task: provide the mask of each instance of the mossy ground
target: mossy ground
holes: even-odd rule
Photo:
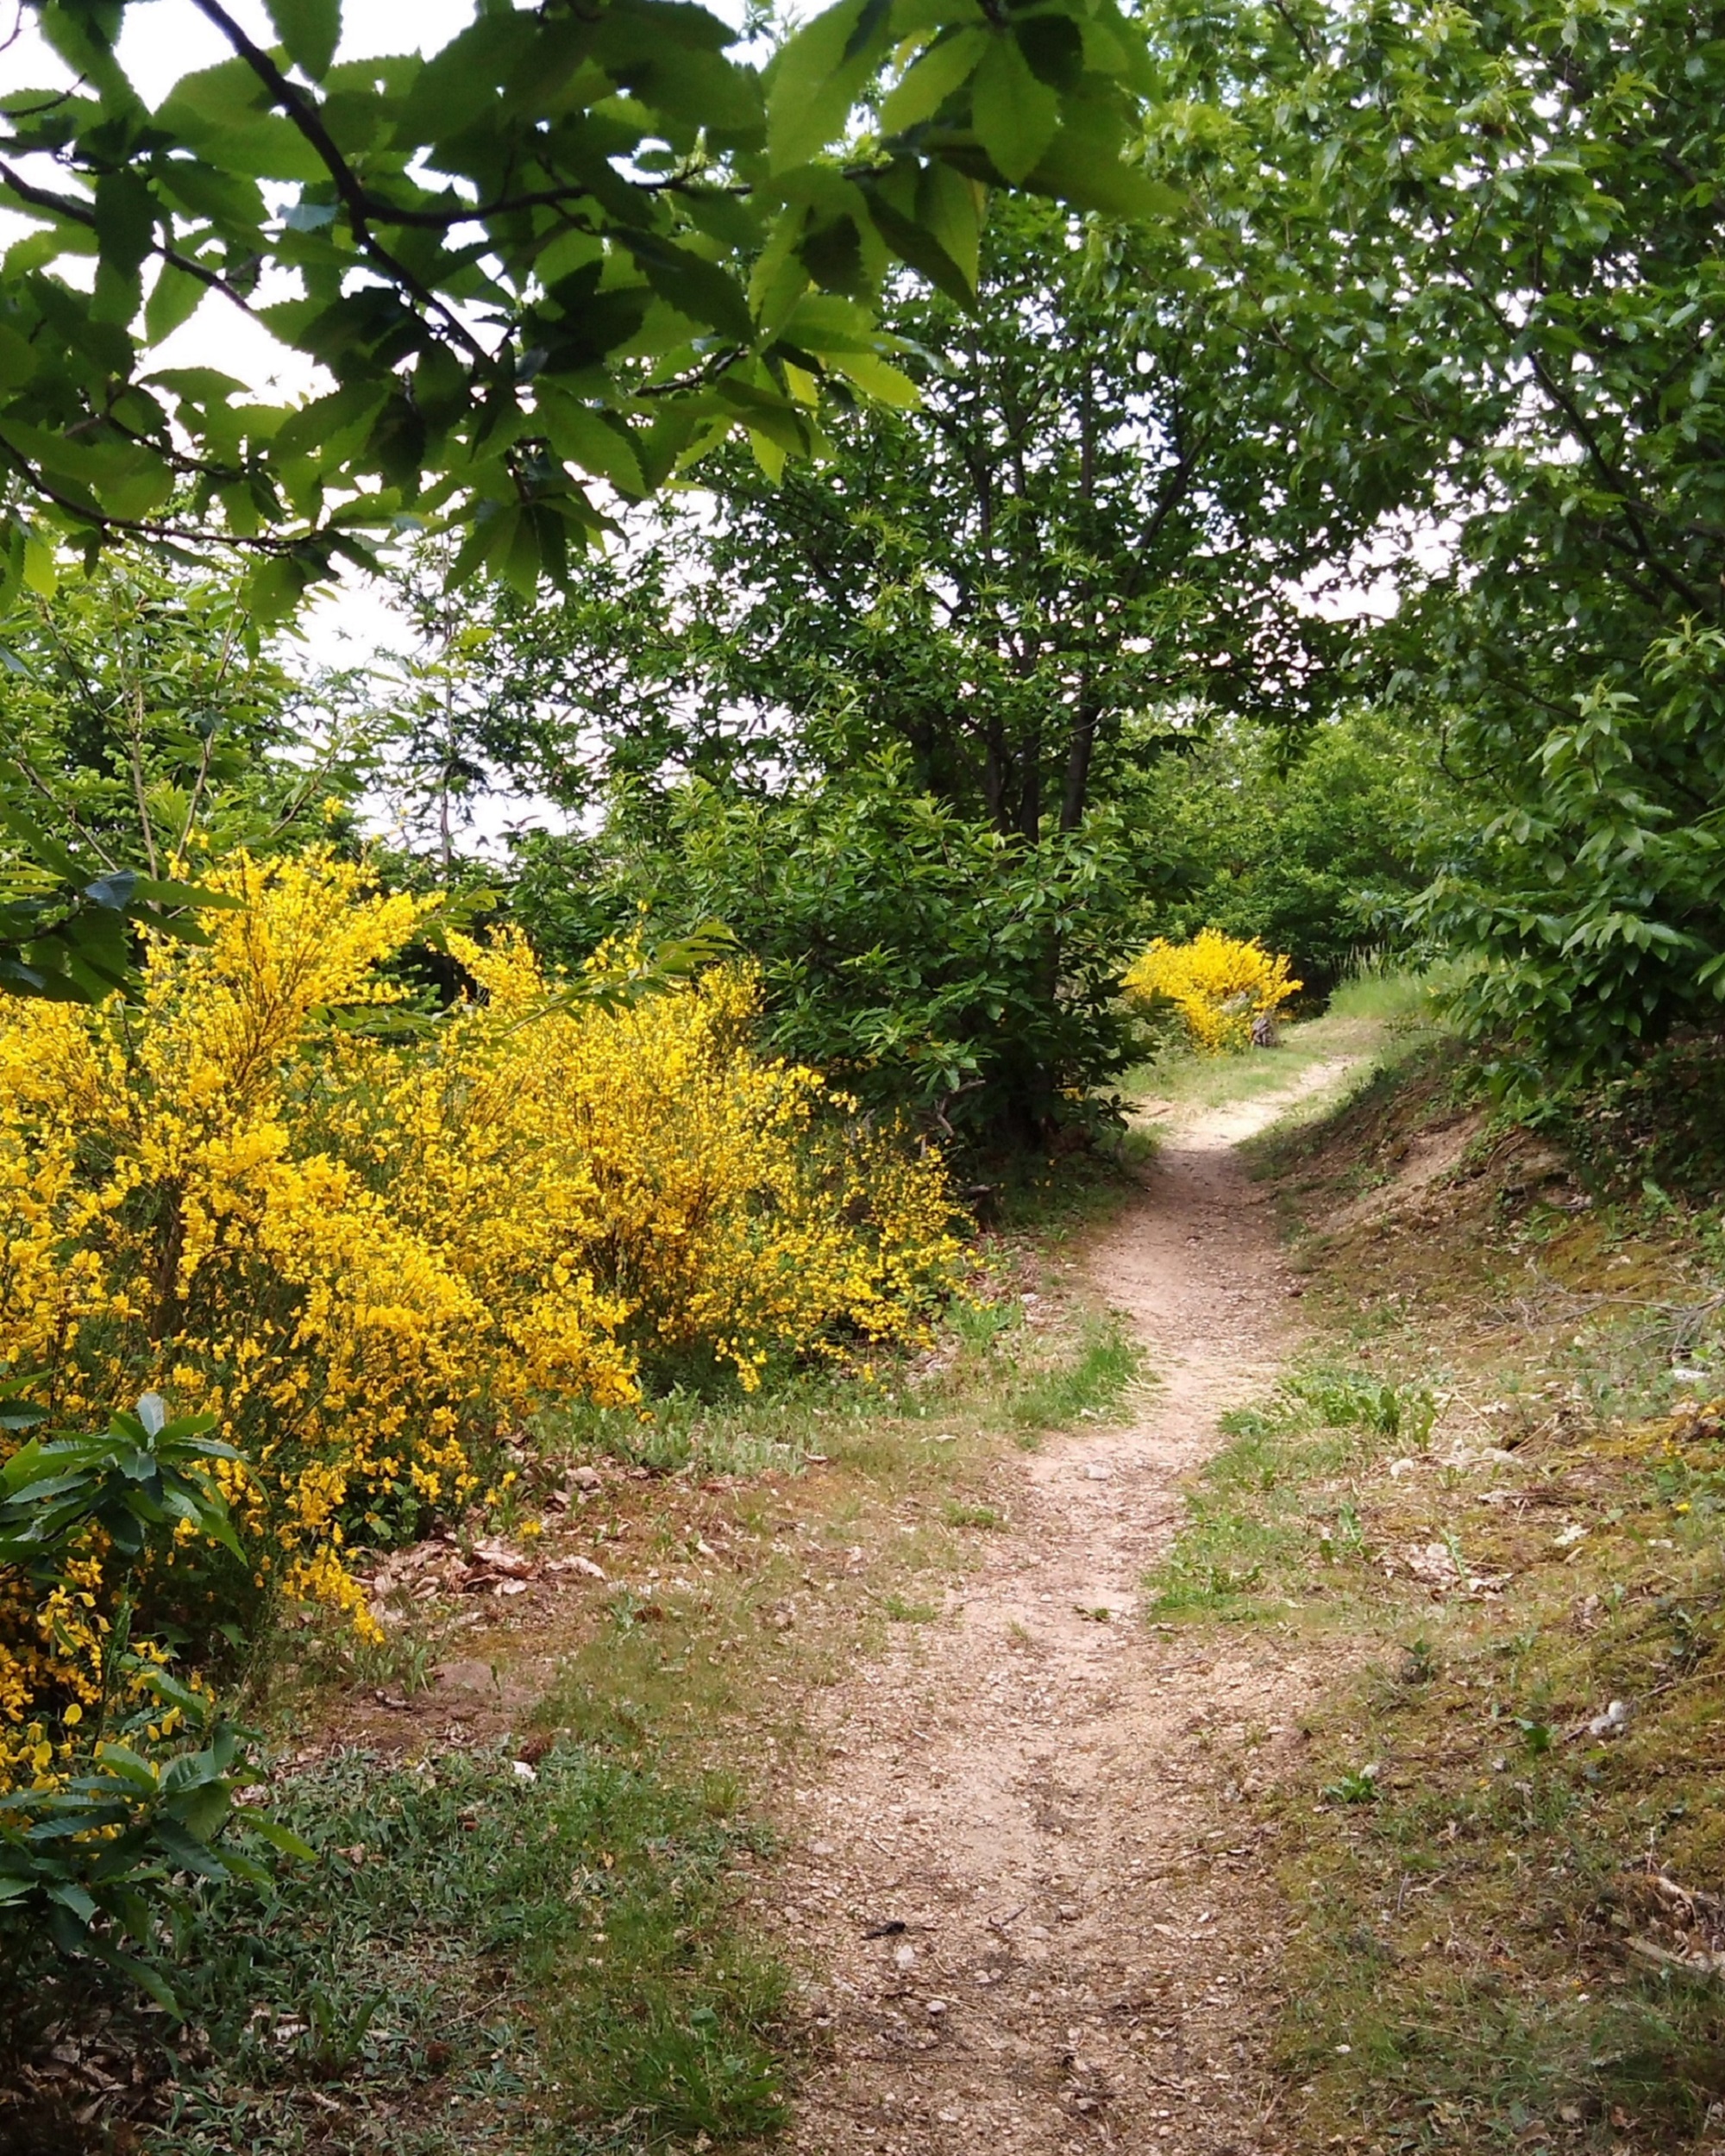
[[[1588,1150],[1490,1110],[1473,1065],[1455,1044],[1426,1038],[1318,1122],[1270,1137],[1258,1156],[1286,1211],[1314,1323],[1312,1357],[1270,1399],[1232,1420],[1229,1441],[1192,1491],[1188,1526],[1151,1586],[1159,1621],[1324,1633],[1355,1671],[1305,1723],[1300,1768],[1262,1800],[1292,1924],[1279,2047],[1290,2146],[1375,2153],[1614,2150],[1644,2156],[1725,2146],[1725,1437],[1709,1401],[1723,1391],[1716,1229],[1706,1205],[1642,1192],[1634,1147],[1603,1143],[1612,1125],[1571,1102],[1566,1124],[1594,1132]],[[1450,1165],[1429,1182],[1411,1171],[1442,1140]]]

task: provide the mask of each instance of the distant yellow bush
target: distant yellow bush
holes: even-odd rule
[[[417,1507],[456,1510],[481,1495],[483,1439],[549,1400],[633,1401],[643,1361],[688,1356],[730,1367],[750,1386],[771,1357],[843,1354],[848,1343],[910,1333],[954,1273],[951,1200],[939,1160],[850,1125],[816,1074],[759,1056],[750,1044],[758,991],[745,970],[719,971],[617,1010],[546,981],[523,941],[449,942],[479,991],[441,1019],[426,1020],[382,968],[426,926],[427,900],[376,893],[363,870],[319,853],[265,867],[242,859],[210,881],[244,898],[244,910],[210,915],[210,946],[154,940],[138,1006],[0,1001],[0,1327],[11,1367],[44,1373],[34,1390],[59,1426],[85,1426],[150,1389],[182,1413],[207,1411],[242,1459],[220,1470],[262,1588],[366,1614],[343,1548],[410,1527]],[[41,1695],[87,1702],[103,1637],[100,1551],[91,1551],[78,1606],[39,1609],[18,1585],[0,1611],[0,1752],[11,1729],[14,1772],[41,1758]]]
[[[1166,1003],[1176,1011],[1193,1048],[1208,1054],[1237,1051],[1251,1046],[1255,1021],[1271,1018],[1303,984],[1291,978],[1288,956],[1270,953],[1256,941],[1239,941],[1208,928],[1189,942],[1176,944],[1158,938],[1135,961],[1123,979],[1127,997],[1147,1011]]]

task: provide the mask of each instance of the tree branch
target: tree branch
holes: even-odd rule
[[[455,338],[480,366],[490,368],[493,355],[473,335],[457,313],[380,241],[371,229],[375,210],[367,191],[329,133],[317,108],[287,78],[266,50],[256,45],[219,0],[192,0],[198,10],[219,28],[324,164],[347,210],[355,241],[371,260],[423,307],[441,318]]]

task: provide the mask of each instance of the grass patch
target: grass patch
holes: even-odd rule
[[[1696,1382],[1705,1344],[1691,1316],[1719,1293],[1705,1247],[1588,1198],[1541,1133],[1486,1119],[1447,1180],[1407,1213],[1333,1228],[1341,1200],[1387,1177],[1426,1131],[1452,1130],[1478,1076],[1440,1042],[1364,1087],[1343,1113],[1265,1145],[1303,1230],[1309,1309],[1325,1323],[1333,1363],[1301,1371],[1273,1400],[1228,1419],[1228,1444],[1193,1492],[1191,1519],[1154,1584],[1164,1616],[1342,1627],[1364,1668],[1306,1716],[1298,1768],[1262,1798],[1292,1917],[1278,2056],[1293,2145],[1411,2155],[1662,2156],[1720,2147],[1725,2092],[1725,1555],[1719,1539],[1725,1423]]]
[[[1187,1497],[1187,1517],[1167,1556],[1145,1581],[1150,1615],[1246,1621],[1320,1602],[1333,1621],[1379,1585],[1362,1511],[1366,1474],[1391,1450],[1428,1443],[1437,1401],[1427,1387],[1397,1387],[1368,1373],[1320,1363],[1294,1372],[1264,1403],[1225,1414],[1220,1426],[1229,1442],[1208,1462]]]
[[[991,1505],[954,1499],[947,1501],[944,1507],[944,1516],[949,1526],[1003,1532],[1011,1523],[1003,1511]]]
[[[1108,1421],[1120,1416],[1141,1371],[1142,1352],[1122,1317],[1112,1313],[1088,1317],[1082,1324],[1076,1347],[1066,1357],[1048,1366],[1020,1371],[1007,1388],[1005,1407],[1007,1418],[1021,1433],[1032,1436],[1070,1428],[1081,1420]]]
[[[1219,1108],[1250,1101],[1296,1085],[1323,1063],[1341,1059],[1369,1059],[1395,1066],[1414,1044],[1441,1031],[1441,982],[1435,975],[1371,970],[1339,986],[1322,1014],[1285,1025],[1276,1046],[1233,1055],[1201,1056],[1178,1045],[1129,1075],[1123,1089],[1138,1098],[1186,1108]]]
[[[1107,1131],[1094,1144],[1047,1157],[1032,1153],[1017,1154],[993,1169],[994,1181],[979,1187],[978,1209],[992,1227],[1012,1236],[1033,1237],[1044,1247],[1057,1247],[1081,1231],[1112,1218],[1136,1194],[1141,1172],[1153,1158],[1157,1146],[1155,1131],[1136,1125]],[[1122,1104],[1129,1109],[1138,1073],[1121,1081]]]
[[[754,1478],[801,1472],[812,1454],[819,1460],[826,1454],[834,1421],[847,1426],[876,1423],[892,1403],[891,1365],[878,1382],[874,1376],[860,1381],[820,1372],[788,1372],[771,1377],[754,1394],[725,1379],[706,1389],[677,1387],[627,1408],[605,1408],[585,1401],[543,1412],[534,1421],[536,1457],[555,1468],[567,1461],[603,1456],[662,1475],[681,1473]]]
[[[787,2096],[772,2039],[785,1987],[781,1971],[738,1938],[727,1907],[726,1865],[759,1836],[739,1815],[736,1787],[718,1777],[681,1785],[561,1742],[543,1754],[529,1780],[503,1750],[441,1754],[406,1769],[354,1751],[282,1783],[274,1796],[279,1814],[324,1852],[316,1866],[291,1865],[270,1885],[188,1891],[175,1917],[169,1961],[188,2024],[177,2034],[160,2015],[141,2016],[135,2050],[161,2086],[129,2147],[168,2156],[277,2156],[316,2147],[391,2156],[450,2156],[473,2150],[593,2156],[706,2134],[718,2145],[773,2130]],[[61,2149],[104,2147],[66,2117]],[[31,2021],[66,2007],[37,1991],[22,2010]]]

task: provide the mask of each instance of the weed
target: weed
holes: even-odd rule
[[[319,1673],[367,1689],[386,1689],[408,1700],[429,1689],[439,1649],[436,1641],[410,1631],[396,1632],[373,1642],[360,1637],[344,1625],[338,1632],[333,1626],[312,1632],[308,1641],[308,1651]]]
[[[1435,1392],[1425,1386],[1401,1387],[1358,1372],[1320,1369],[1289,1379],[1283,1389],[1291,1406],[1308,1407],[1324,1428],[1337,1429],[1359,1427],[1385,1439],[1402,1441],[1421,1450],[1428,1443],[1439,1406]]]
[[[476,2146],[528,2156],[534,2115],[555,2125],[568,2156],[612,2148],[626,2120],[632,2146],[682,2136],[723,2140],[773,2131],[786,2101],[772,2043],[785,1990],[781,1972],[739,1940],[727,1912],[724,1875],[737,1852],[760,1846],[721,1784],[678,1784],[560,1743],[526,1777],[502,1751],[443,1754],[404,1769],[362,1752],[342,1752],[277,1787],[277,1814],[324,1852],[320,1861],[254,1886],[193,1887],[174,1912],[174,1936],[160,1943],[196,2039],[178,2042],[147,2017],[137,2039],[165,2092],[135,2146],[164,2156],[287,2156],[304,2148],[309,2104],[336,2103],[377,2156],[454,2156]]]
[[[1004,1530],[1009,1524],[1007,1514],[997,1507],[983,1503],[949,1499],[943,1508],[947,1525],[958,1528],[971,1528],[987,1530]]]
[[[1347,1586],[1358,1595],[1373,1591],[1367,1526],[1351,1480],[1411,1430],[1429,1431],[1436,1398],[1427,1388],[1399,1387],[1356,1371],[1319,1364],[1291,1374],[1266,1401],[1226,1413],[1220,1426],[1232,1440],[1208,1463],[1187,1498],[1187,1519],[1168,1556],[1148,1580],[1151,1614],[1241,1621],[1262,1617],[1273,1602],[1318,1594],[1308,1573],[1314,1548],[1323,1565],[1346,1574]]]
[[[1110,1313],[1085,1321],[1076,1352],[1066,1361],[1022,1373],[1008,1394],[1007,1415],[1023,1431],[1036,1432],[1067,1429],[1081,1419],[1112,1420],[1121,1413],[1139,1368],[1140,1350],[1120,1315]]]
[[[1409,1642],[1405,1648],[1405,1658],[1401,1674],[1404,1683],[1412,1685],[1422,1685],[1431,1683],[1438,1675],[1440,1664],[1437,1651],[1430,1641],[1421,1636]]]

